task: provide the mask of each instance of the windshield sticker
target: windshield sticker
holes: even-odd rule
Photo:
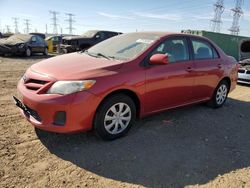
[[[154,42],[154,40],[146,39],[139,39],[135,42],[139,43],[150,44]]]

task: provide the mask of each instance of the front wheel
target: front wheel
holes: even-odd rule
[[[136,108],[134,103],[132,99],[126,95],[120,94],[111,97],[107,99],[102,103],[97,112],[95,117],[94,126],[95,130],[100,137],[106,140],[112,140],[120,137],[126,134],[129,130],[133,123],[134,123],[136,115]]]
[[[227,81],[226,80],[222,80],[218,85],[215,90],[213,96],[208,103],[208,105],[214,108],[218,108],[222,106],[223,106],[223,105],[226,101],[229,91],[229,85]]]

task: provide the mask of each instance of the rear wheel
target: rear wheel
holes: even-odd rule
[[[213,96],[209,102],[208,101],[208,105],[214,108],[218,108],[222,106],[226,101],[229,91],[229,85],[227,81],[226,80],[222,80],[218,85],[215,90]]]
[[[127,96],[122,94],[118,94],[107,99],[102,103],[97,112],[95,117],[94,126],[95,130],[100,137],[106,140],[112,140],[120,137],[126,134],[129,130],[133,123],[134,123],[136,115],[136,109],[135,105],[133,101],[130,97]]]
[[[30,48],[26,48],[25,53],[26,57],[30,57],[31,56],[31,52]]]
[[[48,48],[45,48],[44,51],[43,55],[44,54],[46,57],[48,54]]]

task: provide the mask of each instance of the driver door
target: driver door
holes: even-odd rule
[[[184,37],[172,37],[174,38],[169,38],[160,44],[150,55],[150,57],[154,54],[167,54],[169,58],[169,64],[165,65],[149,65],[146,69],[146,104],[145,111],[149,113],[154,112],[160,111],[165,109],[175,107],[189,103],[193,100],[192,95],[194,83],[194,75],[193,71],[194,67],[193,61],[191,60],[188,46],[188,40]]]

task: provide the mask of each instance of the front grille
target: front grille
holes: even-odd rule
[[[27,89],[31,90],[36,91],[42,88],[42,87],[48,83],[48,81],[33,79],[29,79],[25,81],[24,85],[25,85]]]
[[[244,69],[240,69],[239,71],[238,69],[238,73],[245,73],[245,70]]]
[[[38,80],[33,79],[29,79],[26,83],[33,83],[45,85],[45,84],[49,82],[46,81]]]

